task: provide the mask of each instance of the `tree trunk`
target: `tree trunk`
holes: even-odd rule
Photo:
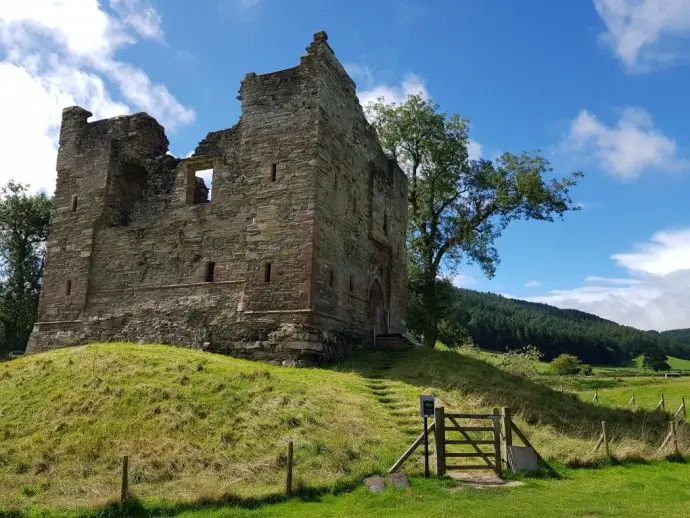
[[[434,349],[438,335],[437,320],[436,280],[434,274],[430,275],[425,275],[424,282],[424,289],[423,296],[424,310],[426,314],[424,334],[424,346]]]

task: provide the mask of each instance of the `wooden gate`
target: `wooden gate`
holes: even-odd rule
[[[492,414],[473,414],[445,413],[443,407],[436,407],[434,423],[436,468],[439,476],[444,475],[447,470],[453,470],[490,469],[500,474],[502,470],[501,449],[501,425],[502,417],[498,409],[494,408]],[[469,464],[464,463],[469,459],[477,459],[480,461]]]

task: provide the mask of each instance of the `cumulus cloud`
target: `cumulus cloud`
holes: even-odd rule
[[[600,35],[601,41],[612,49],[628,71],[645,71],[661,65],[667,65],[676,61],[683,55],[683,39],[690,35],[690,3],[686,0],[594,0],[594,7],[608,29]]]
[[[6,2],[0,5],[0,98],[0,153],[4,158],[4,166],[0,175],[0,184],[13,177],[49,193],[54,189],[57,140],[62,108],[72,105],[79,105],[93,112],[96,119],[132,112],[133,108],[147,111],[171,131],[194,120],[194,111],[180,103],[163,85],[153,83],[145,72],[116,58],[116,52],[124,46],[136,44],[139,37],[163,42],[161,19],[153,7],[138,0],[110,0],[109,9],[96,0],[24,0],[20,2]],[[27,156],[31,156],[31,167],[27,168]]]
[[[573,289],[553,290],[542,296],[531,297],[526,300],[545,303],[564,308],[580,309],[623,324],[643,329],[664,330],[687,327],[690,320],[690,306],[686,303],[690,298],[690,228],[656,232],[648,242],[635,246],[633,251],[615,254],[611,256],[617,265],[625,270],[628,275],[614,278],[594,276],[585,277],[583,285]]]
[[[382,97],[388,103],[403,104],[409,95],[417,94],[425,98],[429,98],[429,93],[426,87],[425,82],[419,75],[412,73],[407,73],[399,85],[381,84],[368,84],[365,89],[358,92],[360,103],[364,106]],[[368,81],[373,82],[373,78],[369,69],[349,69],[355,70],[354,75],[363,74]]]
[[[677,143],[654,127],[651,116],[642,108],[628,107],[623,110],[620,118],[614,127],[603,123],[593,114],[583,109],[570,125],[569,132],[563,145],[567,151],[592,154],[598,161],[603,170],[623,180],[634,180],[648,170],[671,172],[688,169],[690,162],[677,156]]]
[[[525,288],[529,288],[540,287],[542,286],[542,283],[540,281],[534,280],[529,280],[531,281],[527,281],[524,285]]]

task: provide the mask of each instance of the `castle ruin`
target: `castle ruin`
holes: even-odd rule
[[[372,346],[379,335],[401,335],[405,331],[407,179],[394,160],[387,158],[357,99],[354,83],[335,56],[324,32],[319,32],[296,67],[263,75],[247,74],[240,86],[241,117],[233,128],[210,132],[188,159],[170,156],[163,127],[146,112],[89,122],[90,112],[77,106],[63,109],[51,234],[48,241],[38,319],[29,340],[28,353],[96,341],[127,341],[183,345],[250,358],[300,364],[332,360],[344,356],[352,347]],[[211,191],[199,177],[198,170],[212,170]]]

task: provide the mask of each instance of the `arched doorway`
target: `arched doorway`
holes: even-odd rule
[[[379,334],[383,334],[387,333],[387,324],[384,295],[381,285],[377,279],[371,286],[369,291],[368,312],[369,329],[375,346],[376,338]]]

